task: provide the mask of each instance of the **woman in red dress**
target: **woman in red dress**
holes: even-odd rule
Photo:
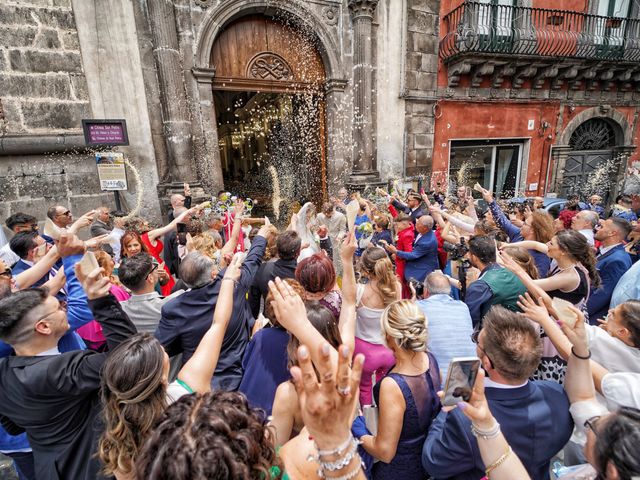
[[[162,258],[163,244],[161,240],[162,236],[176,228],[178,223],[183,223],[187,216],[192,214],[196,211],[195,207],[182,213],[167,225],[156,229],[151,229],[147,220],[142,220],[138,225],[139,232],[145,232],[141,234],[134,231],[127,231],[121,240],[121,255],[124,257],[132,256],[143,251],[150,254],[164,271],[168,280],[164,285],[160,284],[161,295],[166,296],[170,295],[175,282]]]

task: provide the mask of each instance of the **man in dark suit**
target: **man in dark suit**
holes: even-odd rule
[[[392,245],[386,245],[385,248],[392,253],[395,253],[397,257],[406,260],[404,275],[406,281],[414,279],[422,283],[431,272],[440,268],[438,263],[437,240],[433,231],[434,219],[428,215],[424,215],[417,219],[415,226],[418,233],[413,244],[413,251],[407,252],[398,250]]]
[[[601,278],[601,284],[599,288],[592,292],[588,300],[587,305],[590,323],[596,325],[598,319],[605,318],[608,312],[613,291],[623,274],[631,268],[632,262],[630,255],[626,252],[623,243],[631,230],[631,226],[627,220],[617,217],[613,217],[607,220],[600,220],[600,226],[595,235],[595,239],[602,243],[596,258],[596,266]]]
[[[297,258],[300,254],[301,244],[300,236],[295,231],[289,230],[279,235],[276,242],[276,247],[278,255],[277,259],[262,264],[258,270],[249,293],[249,301],[253,317],[257,318],[260,312],[260,299],[265,299],[269,291],[268,282],[273,280],[277,277],[282,279],[295,278],[295,270],[297,266]]]
[[[569,410],[570,403],[561,385],[554,382],[528,380],[538,366],[542,353],[542,345],[538,333],[528,320],[521,315],[495,305],[484,318],[484,326],[477,339],[477,354],[488,376],[485,380],[485,395],[490,409],[507,441],[522,462],[532,479],[549,480],[549,464],[554,455],[561,450],[570,438],[573,428],[573,423]],[[433,422],[423,448],[422,462],[425,469],[434,479],[467,480],[476,480],[485,474],[485,466],[481,458],[477,441],[473,435],[471,422],[458,408],[448,412],[441,412]]]
[[[421,196],[417,193],[413,192],[407,195],[407,204],[403,203],[396,199],[392,200],[392,205],[399,211],[408,214],[411,218],[415,226],[417,221],[421,217],[425,215],[424,211],[420,207],[422,200]],[[419,281],[423,281],[423,279]]]
[[[66,312],[60,308],[59,301],[45,290],[37,288],[20,291],[0,300],[0,339],[12,345],[16,355],[0,359],[0,421],[9,434],[15,435],[26,431],[34,455],[36,476],[39,480],[94,479],[99,476],[100,464],[95,455],[97,439],[100,433],[98,427],[100,408],[100,372],[107,355],[83,349],[60,354],[57,344],[69,329]],[[84,283],[93,317],[101,323],[110,350],[135,333],[135,329],[121,309],[113,296],[109,294],[109,281],[96,269]],[[58,249],[63,257],[83,254],[85,244],[74,236],[69,241],[61,239]]]
[[[181,278],[190,289],[178,297],[163,305],[161,318],[155,335],[164,346],[170,356],[183,353],[183,364],[192,356],[202,337],[209,328],[225,271],[216,272],[213,260],[197,252],[192,252],[185,256],[180,267]],[[242,272],[234,291],[233,313],[224,337],[218,362],[212,382],[212,388],[233,391],[237,389],[242,377],[242,356],[249,339],[254,320],[246,296],[264,256],[269,222],[259,230],[242,265]]]
[[[12,269],[13,276],[15,276],[31,268],[34,264],[38,256],[38,249],[43,247],[46,243],[44,239],[39,235],[37,231],[30,231],[17,233],[10,241],[10,247],[13,252],[20,257]],[[56,275],[52,270],[50,273],[45,275],[31,286],[36,287],[41,286],[49,280],[50,275]]]

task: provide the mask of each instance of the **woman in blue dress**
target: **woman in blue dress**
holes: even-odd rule
[[[396,479],[411,480],[422,480],[430,477],[423,469],[421,461],[422,448],[433,418],[440,410],[441,406],[437,393],[441,384],[440,372],[435,357],[426,351],[427,337],[426,319],[420,308],[414,303],[408,300],[400,300],[389,305],[382,314],[381,320],[382,330],[389,348],[393,351],[396,364],[380,383],[374,387],[374,394],[379,410],[377,434],[372,436],[364,427],[362,416],[355,420],[353,432],[362,442],[362,447],[375,458],[380,461],[373,465],[372,476],[374,480]]]

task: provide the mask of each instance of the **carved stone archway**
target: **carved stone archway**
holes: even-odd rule
[[[571,138],[578,128],[586,122],[593,119],[601,119],[607,122],[614,129],[616,140],[615,145],[611,150],[612,156],[621,158],[611,192],[612,196],[616,195],[627,165],[627,160],[636,147],[633,143],[633,132],[626,117],[609,105],[602,105],[585,110],[574,117],[567,125],[561,135],[557,137],[557,143],[552,147],[553,161],[555,165],[550,183],[547,191],[559,193],[563,182],[568,159],[572,151],[570,144]]]
[[[333,115],[342,108],[345,98],[345,90],[348,84],[342,62],[338,28],[335,21],[329,18],[325,21],[302,2],[289,0],[283,0],[275,6],[272,0],[254,0],[250,4],[245,0],[228,0],[217,8],[208,8],[205,12],[197,34],[193,74],[197,81],[206,148],[213,153],[214,163],[214,171],[221,174],[220,157],[218,150],[218,136],[216,128],[216,115],[213,97],[213,85],[216,74],[215,68],[211,63],[211,55],[215,42],[225,27],[235,20],[248,15],[257,14],[272,17],[285,14],[315,36],[317,49],[325,69],[326,132],[327,140],[326,149],[327,181],[329,185],[341,185],[347,168],[345,157],[347,150],[344,133],[350,126],[345,124],[344,115]]]

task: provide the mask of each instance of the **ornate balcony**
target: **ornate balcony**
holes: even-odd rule
[[[440,56],[448,66],[449,87],[457,86],[461,75],[470,74],[472,87],[478,87],[484,78],[491,75],[493,88],[501,88],[504,78],[511,77],[511,88],[521,88],[526,79],[530,79],[532,88],[541,88],[545,85],[557,90],[567,82],[572,89],[586,88],[592,90],[599,87],[607,91],[617,84],[621,90],[632,90],[634,82],[640,82],[640,19],[606,17],[571,11],[502,5],[478,1],[466,1],[443,18],[443,35],[440,44]]]

